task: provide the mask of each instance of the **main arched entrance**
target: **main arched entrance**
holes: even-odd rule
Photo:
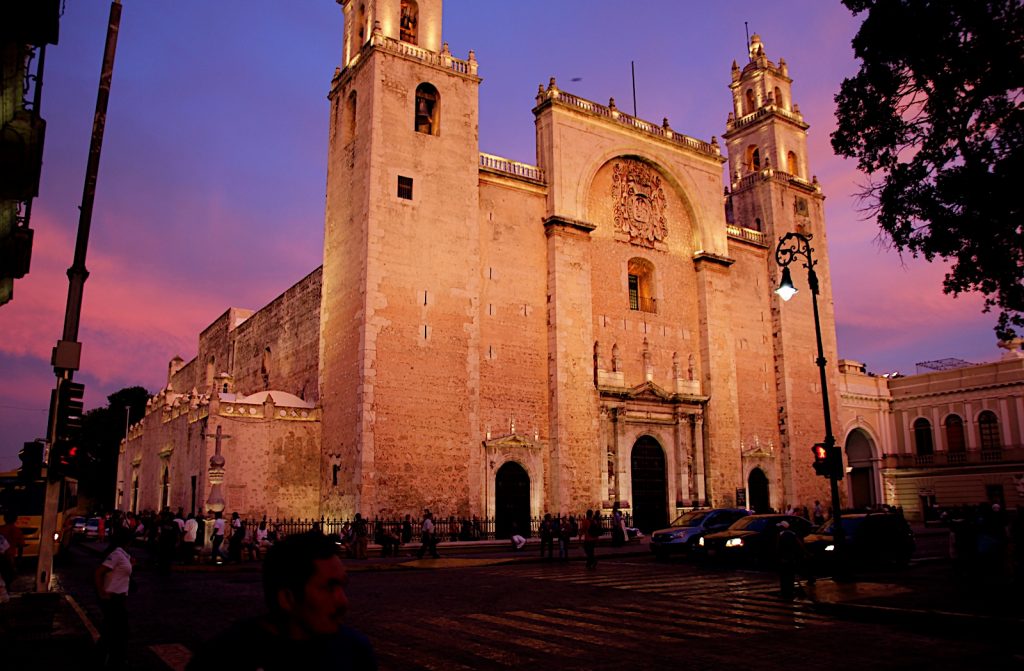
[[[848,475],[849,489],[852,504],[855,508],[871,506],[880,502],[875,485],[874,470],[875,466],[872,460],[873,452],[870,439],[862,429],[855,429],[847,436],[845,447],[847,463],[850,468]]]
[[[650,436],[643,436],[634,444],[631,455],[633,525],[645,533],[666,527],[668,522],[667,511],[667,478],[664,452],[658,442]]]
[[[748,504],[750,509],[757,513],[768,513],[771,509],[770,501],[769,482],[768,478],[764,472],[759,468],[754,467],[751,471],[748,477]]]
[[[525,537],[530,537],[530,482],[528,474],[522,466],[514,462],[508,462],[499,468],[495,477],[495,538],[510,538],[514,528]]]

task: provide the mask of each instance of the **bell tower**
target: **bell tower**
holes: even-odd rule
[[[769,288],[778,287],[781,272],[775,260],[775,248],[781,236],[793,231],[810,237],[820,289],[821,329],[829,386],[835,389],[838,365],[830,271],[824,215],[824,197],[816,177],[811,176],[807,156],[807,125],[792,95],[792,81],[785,60],[780,58],[777,64],[768,59],[761,37],[755,33],[748,44],[748,60],[742,69],[733,61],[731,75],[732,110],[728,115],[725,137],[729,160],[729,173],[726,209],[731,224],[764,233],[767,246],[764,271]],[[791,268],[794,282],[805,293],[785,304],[773,293],[770,297],[772,348],[781,449],[780,472],[784,500],[791,500],[796,491],[811,491],[821,483],[815,481],[811,461],[810,446],[824,438],[820,384],[803,385],[797,381],[817,379],[817,350],[807,271],[796,262]],[[830,395],[832,417],[837,416],[837,394]]]
[[[344,37],[342,67],[350,66],[377,28],[383,37],[420,47],[433,52],[440,52],[442,48],[441,34],[442,0],[337,0],[342,6],[344,17]]]
[[[344,17],[342,66],[336,70],[329,93],[330,115],[320,335],[320,378],[322,413],[321,513],[340,516],[390,514],[422,509],[443,494],[433,484],[442,474],[452,487],[472,492],[469,481],[480,468],[464,450],[481,442],[475,427],[479,316],[472,303],[479,294],[478,86],[477,63],[471,50],[467,59],[454,58],[441,38],[442,0],[340,0]],[[464,390],[466,398],[452,403],[451,390]]]

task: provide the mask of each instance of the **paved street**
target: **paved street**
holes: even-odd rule
[[[777,669],[798,663],[842,669],[908,669],[927,664],[930,669],[1012,668],[1021,662],[1008,643],[976,631],[941,630],[898,619],[884,623],[846,620],[817,611],[809,600],[786,603],[777,599],[774,576],[755,572],[711,570],[680,561],[659,564],[648,557],[625,557],[603,560],[596,571],[586,571],[581,562],[489,564],[488,560],[423,562],[420,569],[393,565],[352,565],[350,621],[373,639],[383,669],[493,669],[515,667],[563,669],[716,668]],[[140,589],[131,599],[133,626],[132,668],[149,669],[181,668],[193,647],[231,621],[262,610],[259,573],[250,567],[157,575],[144,568],[138,572]],[[80,552],[77,563],[58,572],[64,586],[90,617],[99,620],[88,577],[97,559]],[[899,590],[898,585],[881,585],[878,590]]]

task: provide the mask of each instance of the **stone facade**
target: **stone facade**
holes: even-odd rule
[[[1018,509],[1024,501],[1024,355],[1018,342],[1004,343],[1006,351],[999,361],[974,365],[963,362],[949,368],[915,375],[886,378],[868,375],[862,363],[847,361],[841,362],[842,433],[848,467],[847,487],[854,505],[885,503],[902,506],[910,518],[921,519],[933,515],[936,508],[987,501]]]
[[[220,491],[227,510],[251,516],[317,516],[319,509],[321,427],[316,380],[321,274],[318,268],[259,312],[231,308],[200,334],[197,357],[186,364],[177,356],[169,364],[167,386],[149,401],[145,417],[129,429],[127,440],[122,443],[119,462],[116,507],[137,511],[182,507],[187,511],[218,508],[211,504],[211,459],[217,451],[217,431],[225,466]]]
[[[821,188],[807,176],[806,125],[792,99],[787,65],[769,61],[756,35],[744,67],[732,66],[732,107],[721,146],[630,115],[561,90],[554,79],[539,88],[535,102],[537,166],[479,152],[477,61],[454,57],[441,38],[441,0],[346,0],[343,62],[331,82],[324,267],[258,313],[231,309],[200,336],[199,355],[189,364],[173,363],[168,387],[127,443],[122,478],[130,484],[132,468],[152,484],[161,440],[173,442],[172,471],[179,449],[205,497],[215,425],[208,417],[223,418],[225,404],[250,402],[227,394],[282,389],[308,401],[308,418],[273,420],[266,429],[268,445],[224,442],[226,506],[234,510],[237,482],[276,482],[280,461],[237,453],[238,448],[269,455],[273,445],[320,455],[307,487],[318,499],[287,504],[331,516],[417,514],[424,506],[446,515],[497,517],[500,529],[531,516],[621,505],[646,529],[663,524],[683,507],[745,503],[761,509],[825,499],[826,483],[813,475],[809,447],[825,435],[810,291],[785,305],[772,293],[779,280],[774,243],[791,230],[812,236],[825,357],[837,361]],[[207,419],[182,422],[174,439],[158,438],[157,425],[184,399]],[[241,434],[236,410],[222,433]],[[244,502],[282,501],[278,494],[261,500],[247,488]],[[805,273],[794,263],[794,281],[806,283]],[[171,505],[179,504],[181,490],[171,487]],[[834,364],[827,384],[837,384]]]

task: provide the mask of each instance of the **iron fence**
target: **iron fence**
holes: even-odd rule
[[[434,532],[440,542],[465,542],[506,539],[510,534],[499,534],[499,526],[494,518],[462,517],[450,516],[446,518],[438,516],[434,518]],[[346,530],[353,525],[354,520],[347,519],[321,517],[317,518],[268,518],[244,520],[247,528],[256,529],[261,522],[266,522],[268,529],[282,537],[317,530],[329,536],[343,536]],[[371,541],[376,542],[384,535],[391,535],[401,539],[404,522],[402,518],[376,518],[366,518]],[[411,543],[421,543],[422,519],[410,519],[411,533]],[[537,537],[544,518],[534,517],[529,519],[529,532],[522,534],[527,537]],[[602,515],[602,523],[607,533],[609,527],[610,515]],[[555,526],[555,536],[563,518],[559,516],[552,516]],[[632,527],[632,515],[624,513],[625,526]],[[576,514],[577,523],[586,516]]]

